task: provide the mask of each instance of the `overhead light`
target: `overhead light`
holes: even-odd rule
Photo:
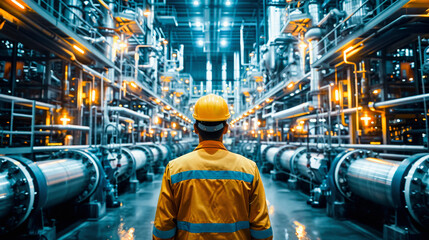
[[[150,10],[148,9],[144,11],[143,15],[147,17],[149,17],[151,14]]]
[[[137,88],[138,87],[135,82],[130,82],[130,84],[133,88]]]
[[[193,1],[193,5],[195,6],[199,6],[200,2],[198,1]]]
[[[24,10],[25,10],[25,6],[19,2],[15,0],[11,0],[15,5]]]
[[[308,48],[307,47],[307,44],[305,42],[301,41],[299,45],[299,48],[304,49]]]
[[[232,3],[228,0],[225,2],[226,7],[227,6],[230,6],[231,4]]]
[[[227,41],[225,40],[221,40],[220,43],[221,46],[226,46],[227,45]]]
[[[222,24],[223,27],[229,27],[230,25],[231,24],[227,21],[224,21]]]
[[[203,46],[204,45],[204,41],[202,40],[198,40],[198,42],[197,42],[199,46]]]
[[[202,23],[201,22],[197,20],[195,23],[196,28],[197,27],[201,27],[202,25]]]
[[[178,56],[176,55],[178,54],[174,53],[172,54],[173,58],[176,58]]]
[[[78,46],[77,45],[73,45],[73,48],[82,54],[85,54],[85,51]]]
[[[165,45],[168,44],[168,40],[164,39],[166,40],[163,40],[163,44]]]
[[[126,42],[122,41],[119,43],[119,47],[122,49],[124,49],[128,47],[128,44]]]
[[[63,125],[67,125],[71,120],[67,115],[65,112],[62,118],[60,118],[60,122],[61,121]]]

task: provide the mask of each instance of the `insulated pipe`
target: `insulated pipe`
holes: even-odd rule
[[[387,207],[405,209],[411,216],[414,220],[425,228],[429,228],[429,205],[427,201],[429,194],[429,154],[417,154],[410,157],[401,162],[396,162],[377,158],[377,155],[370,151],[366,150],[355,150],[351,149],[345,151],[336,157],[333,163],[329,174],[331,181],[337,191],[345,198],[351,200],[356,196],[360,197]]]
[[[75,125],[66,125],[55,124],[51,125],[35,125],[34,128],[37,129],[41,129],[58,130],[72,130],[85,131],[89,131],[90,129],[91,128],[87,126]]]
[[[323,113],[307,115],[297,118],[296,121],[299,122],[304,120],[320,118],[324,118],[328,117],[328,112],[323,112]],[[336,110],[331,111],[330,115],[331,117],[343,114],[352,114],[357,112],[357,108],[349,108],[351,109],[346,109],[338,111]],[[361,107],[359,107],[359,110],[361,110]]]
[[[117,168],[117,172],[115,173],[117,177],[119,182],[121,182],[128,179],[134,175],[136,171],[142,170],[146,170],[149,165],[153,160],[158,161],[158,155],[155,159],[150,146],[139,145],[127,148],[122,148],[121,151],[122,153],[118,161]]]
[[[4,156],[0,157],[0,197],[0,234],[13,230],[26,220],[33,210],[49,207],[71,200],[77,203],[84,201],[90,197],[98,187],[100,183],[102,168],[97,157],[90,152],[78,150],[60,152],[55,154],[55,159],[46,161],[34,162],[20,156],[8,157]]]
[[[275,119],[280,119],[296,117],[306,114],[310,113],[314,108],[312,104],[312,102],[307,102],[296,106],[276,113],[271,116]]]
[[[7,95],[3,94],[0,94],[0,100],[9,101],[13,101],[17,103],[15,104],[18,104],[31,107],[32,105],[33,100],[23,98],[12,96]],[[39,109],[49,110],[50,109],[57,109],[57,106],[43,102],[35,101],[35,107]]]
[[[146,120],[150,119],[150,117],[146,115],[129,109],[122,107],[108,106],[108,110],[113,112],[114,111],[123,114],[133,117],[135,117],[141,119],[146,119]]]
[[[327,162],[323,154],[312,152],[307,152],[307,148],[303,147],[299,148],[290,145],[278,146],[268,145],[262,152],[262,160],[266,162],[271,163],[276,168],[290,173],[296,176],[302,177],[311,180],[316,183],[321,183],[325,177],[327,170]]]
[[[368,105],[371,110],[381,109],[393,107],[403,105],[415,103],[418,103],[426,100],[429,99],[429,92],[428,94],[424,94],[407,97],[396,99],[380,102],[370,102]]]

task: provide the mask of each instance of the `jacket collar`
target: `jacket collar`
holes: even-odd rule
[[[194,151],[207,148],[213,148],[218,149],[227,150],[223,144],[223,143],[219,141],[210,140],[207,140],[200,142],[196,149]]]

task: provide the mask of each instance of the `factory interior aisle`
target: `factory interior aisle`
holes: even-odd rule
[[[274,233],[274,239],[279,240],[309,240],[342,239],[354,240],[367,239],[381,239],[381,235],[373,234],[366,229],[359,226],[347,220],[343,221],[336,220],[327,216],[324,209],[311,208],[306,202],[307,196],[299,191],[291,191],[286,188],[286,183],[279,181],[273,181],[268,174],[263,174],[262,177],[265,187],[271,220]],[[107,240],[146,240],[151,239],[151,235],[158,196],[161,183],[162,175],[156,175],[154,182],[145,182],[141,183],[140,188],[136,194],[132,193],[126,193],[121,195],[122,207],[114,209],[109,209],[105,217],[97,221],[86,221],[75,227],[69,232],[63,232],[59,239],[64,240],[102,239]]]

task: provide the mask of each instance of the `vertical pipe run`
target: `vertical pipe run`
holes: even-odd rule
[[[424,74],[423,69],[423,65],[424,63],[422,57],[421,37],[419,34],[418,38],[419,50],[420,69],[420,77],[422,85],[422,93],[423,95],[426,93],[425,90],[425,85],[423,77]],[[428,120],[427,120],[425,122],[426,137],[428,150],[429,152],[429,125]],[[423,99],[424,109],[424,118],[426,118],[427,119],[428,115],[426,100],[426,98]]]

